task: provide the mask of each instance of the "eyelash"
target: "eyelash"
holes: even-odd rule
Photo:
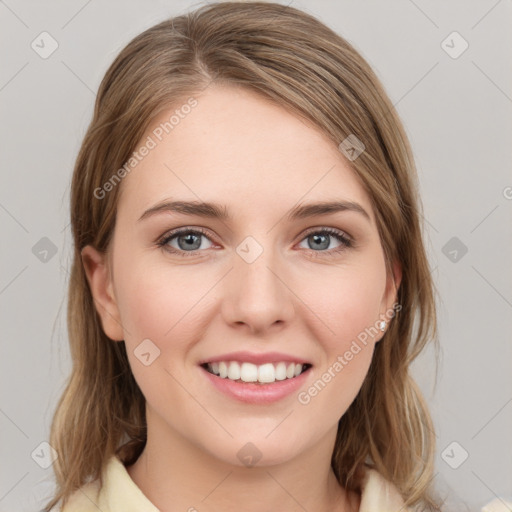
[[[314,234],[326,234],[334,237],[341,243],[340,247],[329,250],[316,251],[311,249],[307,249],[314,257],[335,256],[347,249],[353,247],[353,241],[341,231],[333,228],[324,227],[326,228],[313,228],[305,233],[301,241]],[[163,248],[170,253],[175,254],[181,257],[188,257],[195,256],[199,250],[189,251],[176,250],[174,247],[165,246],[173,239],[184,234],[200,234],[210,239],[209,234],[204,230],[200,228],[196,228],[192,229],[188,228],[183,228],[170,232],[156,242],[156,246]]]

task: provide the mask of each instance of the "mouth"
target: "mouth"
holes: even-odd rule
[[[292,380],[306,373],[313,366],[310,364],[291,361],[284,361],[260,364],[260,365],[249,362],[233,361],[216,361],[214,362],[206,362],[200,365],[204,369],[209,373],[221,379],[225,379],[239,384],[248,383],[266,385],[281,381]]]

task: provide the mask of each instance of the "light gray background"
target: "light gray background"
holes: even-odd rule
[[[426,351],[412,369],[431,406],[437,431],[436,482],[441,492],[449,494],[450,510],[477,510],[498,496],[512,500],[512,346],[511,342],[512,314],[512,245],[511,92],[512,5],[510,0],[454,1],[437,0],[335,1],[292,0],[291,5],[313,13],[354,44],[375,69],[396,106],[412,142],[419,171],[426,222],[426,236],[432,271],[443,303],[439,303],[441,354],[438,383],[434,391],[434,351]],[[70,250],[68,195],[73,164],[91,115],[96,91],[107,68],[121,48],[137,34],[157,22],[200,5],[189,1],[0,1],[2,63],[0,70],[2,185],[0,190],[1,248],[0,304],[2,337],[0,416],[1,446],[0,511],[38,511],[52,484],[52,469],[42,469],[30,455],[48,438],[51,416],[70,368],[66,329],[66,291]],[[59,43],[56,51],[44,60],[30,45],[45,30]],[[441,43],[456,30],[470,46],[456,59],[447,54]],[[38,253],[33,247],[45,236],[57,247],[55,256]],[[454,262],[453,247],[443,248],[453,236],[469,250]],[[452,37],[445,43],[452,53],[460,51],[462,42]],[[465,450],[469,456],[461,465]]]

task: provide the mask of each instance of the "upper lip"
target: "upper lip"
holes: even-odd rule
[[[236,361],[254,363],[252,364],[261,365],[266,363],[289,362],[293,362],[301,364],[312,364],[307,360],[298,356],[277,352],[256,353],[244,351],[237,351],[207,358],[200,361],[199,366],[208,363],[225,361]]]

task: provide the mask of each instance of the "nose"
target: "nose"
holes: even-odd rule
[[[228,274],[225,286],[222,309],[224,319],[230,326],[245,330],[254,335],[263,335],[270,331],[281,329],[290,322],[294,314],[293,293],[287,285],[287,273],[284,269],[285,265],[280,263],[270,250],[264,250],[256,260],[250,263],[235,253],[233,270]]]

